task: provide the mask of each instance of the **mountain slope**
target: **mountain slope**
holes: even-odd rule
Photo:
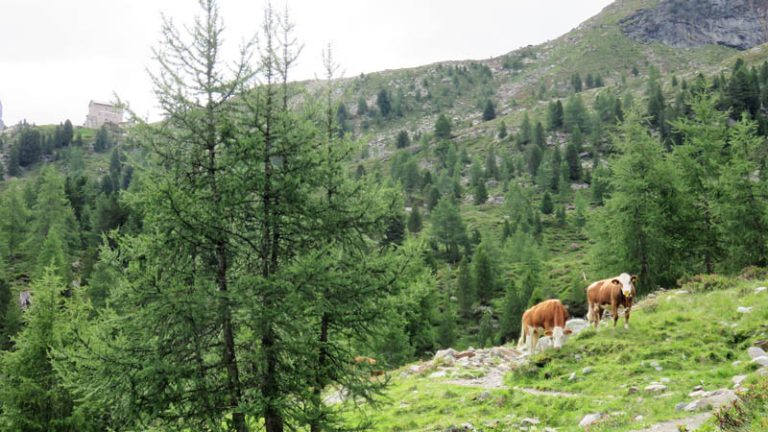
[[[640,429],[671,419],[682,419],[708,412],[706,400],[694,406],[690,403],[707,398],[699,389],[705,392],[734,388],[734,377],[741,375],[739,387],[759,381],[758,364],[751,361],[747,348],[768,336],[768,292],[755,290],[762,282],[734,281],[714,278],[727,289],[692,293],[688,291],[705,285],[689,284],[686,289],[663,292],[645,298],[633,311],[630,330],[612,329],[606,320],[597,332],[589,329],[570,339],[562,350],[545,352],[534,357],[528,365],[516,366],[515,361],[508,364],[515,369],[505,380],[506,388],[487,389],[449,384],[458,378],[482,375],[483,370],[436,362],[428,367],[408,367],[391,372],[393,384],[382,407],[363,407],[362,412],[378,431],[431,431],[475,429],[449,429],[468,423],[481,431],[504,431],[529,426],[532,431],[552,427],[560,431],[580,431],[578,424],[587,414],[598,414],[602,417],[589,431],[627,431]],[[738,307],[751,307],[751,313],[740,313]]]

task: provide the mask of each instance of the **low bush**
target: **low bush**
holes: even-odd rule
[[[678,285],[683,289],[692,293],[711,292],[711,291],[724,290],[733,287],[735,281],[731,278],[726,276],[715,274],[702,274],[688,277],[678,280]]]

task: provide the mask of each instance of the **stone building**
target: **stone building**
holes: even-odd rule
[[[118,125],[123,121],[123,109],[107,103],[98,102],[91,100],[89,104],[89,111],[84,126],[90,128],[99,128],[103,125],[108,123]]]

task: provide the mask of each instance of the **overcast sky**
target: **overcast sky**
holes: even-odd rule
[[[0,97],[5,124],[15,124],[23,119],[38,124],[56,123],[69,119],[76,125],[84,123],[90,99],[112,101],[114,92],[140,114],[156,116],[155,102],[145,68],[152,66],[151,48],[158,41],[162,12],[180,23],[188,22],[198,9],[196,0],[0,0]],[[567,32],[612,2],[605,0],[287,0],[288,7],[296,26],[296,35],[305,47],[293,76],[296,80],[322,75],[321,50],[330,42],[333,46],[335,59],[341,64],[345,76],[354,76],[360,73],[421,65],[446,60],[483,59],[500,55],[525,45],[542,43]],[[234,49],[241,40],[252,35],[260,21],[265,0],[219,0],[226,28],[225,39]],[[272,5],[282,8],[285,0],[274,0]]]

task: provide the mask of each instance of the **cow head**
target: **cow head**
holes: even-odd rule
[[[554,348],[561,349],[567,338],[567,335],[571,333],[569,329],[565,329],[565,331],[563,327],[554,327],[552,336],[553,344]]]
[[[623,295],[630,299],[634,296],[635,290],[634,284],[638,278],[635,276],[631,276],[627,273],[623,273],[617,278],[612,280],[612,283],[619,286]]]

